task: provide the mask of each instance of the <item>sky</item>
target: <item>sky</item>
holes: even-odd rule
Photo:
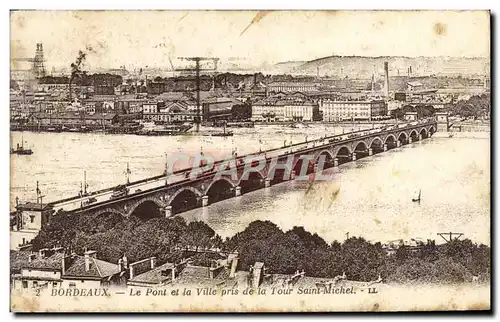
[[[270,12],[242,11],[11,11],[11,58],[33,57],[37,42],[43,43],[47,69],[68,67],[76,59],[79,49],[87,53],[86,68],[117,68],[124,64],[127,68],[162,67],[170,66],[169,56],[179,66],[176,57],[195,56],[220,57],[223,65],[231,61],[242,67],[263,66],[286,61],[305,61],[333,55],[380,56],[448,56],[489,57],[490,47],[490,20],[488,11],[409,11],[403,12],[377,11],[275,11]]]

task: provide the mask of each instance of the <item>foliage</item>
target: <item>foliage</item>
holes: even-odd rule
[[[398,108],[391,111],[393,117],[400,119],[404,119],[406,113],[409,112],[417,112],[417,116],[420,118],[424,118],[433,116],[435,113],[435,109],[432,105],[418,104],[414,106],[412,105],[406,105],[401,108]]]
[[[167,218],[155,218],[144,221],[134,216],[127,218],[113,214],[96,216],[90,215],[72,215],[61,213],[54,217],[40,232],[33,242],[33,251],[44,247],[63,246],[81,254],[85,248],[96,250],[100,258],[114,263],[125,254],[131,262],[154,256],[161,263],[181,260],[183,253],[182,249],[187,246],[202,248],[220,248],[225,251],[239,251],[238,269],[247,270],[257,262],[264,262],[268,273],[290,274],[304,270],[307,276],[331,278],[345,273],[349,280],[372,281],[380,277],[389,282],[404,283],[408,282],[431,283],[457,283],[470,281],[474,275],[481,280],[490,280],[490,247],[483,245],[477,245],[468,240],[456,240],[446,244],[438,245],[432,240],[413,246],[400,246],[394,255],[389,255],[380,243],[371,243],[360,237],[352,237],[341,243],[337,241],[329,244],[319,236],[297,226],[285,232],[272,222],[258,220],[250,223],[246,229],[223,241],[215,231],[203,222],[197,221],[187,223],[181,217]],[[221,257],[210,253],[200,254],[192,253],[195,265],[209,266],[212,261]]]
[[[453,104],[452,105],[449,110],[452,115],[459,115],[463,117],[480,117],[490,112],[491,108],[491,99],[490,94],[481,94],[483,95],[473,96],[466,100],[461,100]]]

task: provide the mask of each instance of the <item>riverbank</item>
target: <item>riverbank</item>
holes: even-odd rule
[[[433,137],[440,138],[450,138],[470,138],[485,139],[489,139],[490,137],[490,132],[482,131],[478,131],[480,132],[436,132],[433,136]]]

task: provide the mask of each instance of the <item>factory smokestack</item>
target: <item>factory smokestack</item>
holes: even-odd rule
[[[388,66],[388,62],[384,62],[384,95],[387,99],[389,96],[389,75]]]

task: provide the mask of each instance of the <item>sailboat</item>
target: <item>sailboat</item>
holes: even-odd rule
[[[34,152],[30,149],[29,148],[25,149],[24,146],[24,141],[22,136],[22,140],[21,145],[17,144],[16,149],[11,149],[11,154],[26,155],[32,155],[33,153]]]
[[[418,195],[414,196],[412,199],[413,202],[420,202],[421,198],[421,188],[418,193]]]

